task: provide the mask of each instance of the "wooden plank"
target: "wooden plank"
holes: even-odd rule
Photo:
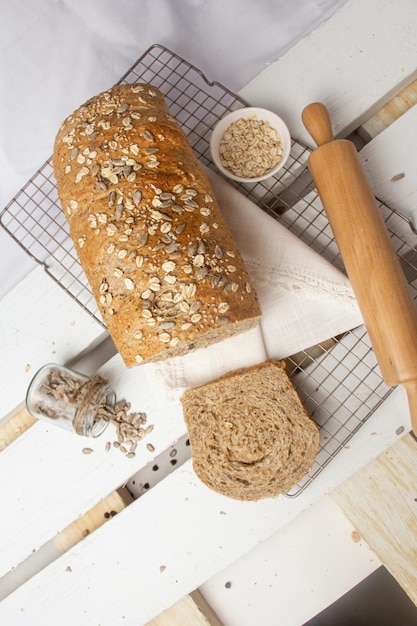
[[[0,452],[3,450],[14,441],[30,427],[37,422],[37,419],[30,415],[24,406],[23,406],[10,418],[0,426]]]
[[[121,511],[134,500],[126,488],[120,488],[99,502],[90,510],[59,533],[52,539],[52,543],[62,555],[104,524],[109,522],[113,516]],[[151,621],[147,626],[222,626],[214,612],[198,590],[196,590],[182,599]]]
[[[408,434],[366,466],[360,470],[330,494],[359,532],[376,553],[385,566],[417,606],[417,528],[416,505],[417,457],[417,442]]]
[[[53,545],[62,553],[67,551],[104,524],[111,520],[113,516],[121,511],[133,501],[133,497],[126,488],[120,488],[96,504],[92,509],[88,511],[80,518],[71,523],[66,529],[56,535],[52,540]],[[147,626],[222,626],[221,622],[199,591],[195,590],[149,622]]]
[[[320,101],[327,106],[334,124],[335,135],[346,136],[364,122],[417,76],[416,58],[417,52],[417,14],[414,0],[367,0],[366,5],[360,0],[347,0],[335,14],[268,67],[241,90],[240,94],[251,104],[271,109],[281,115],[287,123],[293,136],[312,147],[312,139],[305,130],[301,120],[301,112],[309,102]]]
[[[358,134],[368,141],[374,138],[417,103],[417,80],[414,80],[397,94],[369,119],[358,128]]]
[[[163,612],[152,620],[148,622],[146,626],[222,626],[221,622],[198,590],[196,590],[180,600],[173,606]]]
[[[101,501],[79,519],[75,521],[60,533],[51,540],[61,553],[65,552],[105,523],[134,500],[126,488],[117,490]],[[174,605],[149,622],[147,626],[222,626],[220,621],[199,591],[195,590],[180,600]]]
[[[417,136],[417,105],[415,105],[390,124],[388,128],[378,135],[361,150],[360,157],[371,186],[375,193],[390,206],[395,207],[417,225],[417,190],[415,172]]]
[[[69,525],[52,539],[54,546],[62,553],[67,551],[86,537],[111,519],[114,515],[118,513],[134,500],[126,488],[122,488],[113,492],[99,502],[82,516]]]
[[[35,551],[31,554],[18,566],[0,578],[0,602],[39,571],[57,558],[85,537],[111,519],[114,514],[119,512],[132,501],[132,497],[126,488],[121,488],[104,498],[83,516],[79,518],[44,545],[39,551]]]
[[[294,521],[282,528],[252,551],[244,555],[202,585],[200,590],[226,624],[234,624],[240,626],[300,626],[325,609],[381,566],[379,559],[362,538],[358,540],[358,534],[339,507],[331,498],[326,496],[300,514]]]

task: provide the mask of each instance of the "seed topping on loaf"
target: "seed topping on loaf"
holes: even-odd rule
[[[62,125],[55,142],[54,167],[60,198],[69,223],[72,238],[103,317],[127,365],[151,359],[162,351],[167,356],[192,349],[194,340],[202,334],[213,335],[207,343],[217,340],[212,332],[230,325],[230,334],[237,332],[236,324],[245,319],[256,321],[260,314],[259,306],[240,254],[225,224],[204,172],[199,165],[180,127],[170,114],[162,95],[156,88],[137,84],[117,86],[93,98],[67,118]],[[124,319],[116,324],[114,318]]]

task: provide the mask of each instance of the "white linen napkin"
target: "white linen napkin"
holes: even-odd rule
[[[282,359],[360,325],[363,321],[350,283],[346,276],[242,194],[213,172],[207,171],[209,178],[220,207],[244,259],[260,301],[262,315],[260,327],[187,355],[145,366],[156,399],[161,403],[177,401],[184,390],[206,383],[229,371],[259,363],[267,358]]]

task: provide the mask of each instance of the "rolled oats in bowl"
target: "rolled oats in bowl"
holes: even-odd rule
[[[220,172],[232,179],[242,182],[256,182],[272,176],[283,167],[288,157],[291,146],[291,140],[289,132],[284,122],[274,113],[265,109],[247,107],[247,108],[232,112],[223,118],[216,126],[212,134],[210,142],[212,157]]]

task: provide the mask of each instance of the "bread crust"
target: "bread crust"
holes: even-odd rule
[[[170,114],[162,93],[155,87],[145,84],[116,86],[92,98],[68,117],[60,127],[54,143],[53,164],[59,197],[69,225],[71,237],[104,321],[127,367],[187,353],[253,327],[261,315],[258,299],[239,251],[223,218],[206,175],[194,154],[182,129]]]
[[[236,370],[216,380],[185,392],[181,399],[191,447],[193,468],[198,477],[210,488],[223,495],[240,500],[257,500],[286,493],[311,470],[319,449],[319,430],[307,414],[284,368],[285,363],[269,360],[250,368]]]

